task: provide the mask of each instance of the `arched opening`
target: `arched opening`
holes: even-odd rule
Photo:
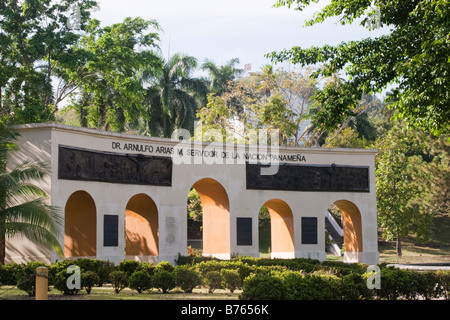
[[[266,206],[264,204],[260,210],[258,216],[258,225],[259,253],[261,258],[265,258],[270,257],[271,247],[271,221],[269,212]]]
[[[362,234],[361,215],[359,209],[353,202],[346,200],[338,200],[333,203],[328,210],[326,220],[326,228],[328,233],[331,237],[334,244],[336,244],[344,250],[344,259],[345,255],[349,257],[353,253],[362,252]]]
[[[93,199],[86,191],[75,191],[69,198],[65,207],[65,224],[64,247],[64,257],[96,257],[96,233],[97,228],[96,213],[96,207]]]
[[[287,203],[279,199],[273,199],[266,202],[264,205],[268,210],[270,217],[271,258],[295,258],[294,241],[294,226],[293,215],[291,209]]]
[[[203,209],[202,204],[200,198],[196,189],[192,187],[188,195],[187,204],[187,224],[188,228],[187,232],[188,254],[193,254],[198,252],[202,250],[202,231]]]
[[[229,202],[228,196],[225,190],[221,184],[215,180],[210,178],[205,178],[198,181],[191,187],[197,191],[197,192],[201,202],[202,212],[202,251],[203,255],[216,257],[225,259],[230,258],[230,225]]]
[[[127,203],[125,215],[125,235],[126,239],[125,248],[125,254],[128,256],[158,256],[159,250],[158,216],[158,211],[155,203],[150,197],[144,194],[136,194]]]

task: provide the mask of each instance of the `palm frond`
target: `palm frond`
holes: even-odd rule
[[[35,180],[41,180],[47,173],[46,165],[31,161],[24,161],[10,172],[5,172],[0,174],[0,189],[2,193],[0,204],[2,208],[16,204],[24,201],[33,199],[37,197],[45,197],[46,193],[39,187],[29,182]]]
[[[6,226],[7,234],[6,233],[7,238],[17,237],[19,238],[23,237],[33,242],[44,246],[49,248],[53,250],[61,257],[63,257],[63,251],[59,242],[53,234],[43,227],[22,222],[9,222],[4,226]]]
[[[47,205],[42,197],[37,199],[26,202],[7,208],[2,211],[6,222],[20,222],[43,227],[50,232],[54,234],[60,234],[63,224],[63,220],[60,213],[60,209],[56,207]]]
[[[25,160],[13,169],[9,174],[13,178],[20,182],[31,180],[38,180],[42,178],[49,173],[49,168],[48,164],[42,162],[38,162],[31,160]]]

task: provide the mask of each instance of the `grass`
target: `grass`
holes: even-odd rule
[[[398,257],[396,254],[396,250],[395,243],[384,243],[379,245],[380,259],[381,262],[400,263],[450,263],[450,245],[443,247],[435,247],[424,244],[418,244],[406,239],[402,245],[402,256]]]
[[[89,295],[83,288],[77,295],[64,295],[55,289],[51,288],[48,295],[49,300],[238,300],[241,291],[237,290],[232,293],[227,290],[216,290],[212,293],[208,293],[208,289],[202,288],[194,289],[192,293],[185,293],[178,289],[173,289],[167,293],[163,293],[159,290],[153,289],[140,294],[136,291],[128,288],[126,288],[116,294],[111,286],[105,286],[101,287],[94,287]],[[11,286],[0,287],[0,300],[34,300],[34,297],[31,297],[23,291]]]
[[[398,257],[396,254],[396,249],[395,242],[379,242],[380,262],[405,263],[450,263],[450,214],[435,217],[431,238],[430,240],[422,243],[418,241],[412,236],[402,240],[402,256]]]

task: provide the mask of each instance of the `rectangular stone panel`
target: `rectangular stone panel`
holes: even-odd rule
[[[261,175],[261,169],[270,165],[260,164],[254,164],[246,163],[246,179],[247,189],[266,190],[301,191],[334,192],[369,192],[369,167],[337,165],[304,165],[283,163],[279,164],[277,173],[273,175]]]
[[[59,155],[58,178],[71,180],[94,181],[114,183],[167,186],[171,186],[172,182],[172,159],[168,157],[163,157],[145,156],[141,154],[125,154],[91,150],[59,145]]]

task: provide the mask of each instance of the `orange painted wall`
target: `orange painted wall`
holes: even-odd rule
[[[65,207],[65,225],[64,248],[64,257],[89,256],[96,256],[96,208],[95,203],[91,196],[86,191],[77,191],[70,196]]]
[[[226,192],[222,185],[215,180],[208,178],[204,178],[195,183],[193,187],[198,191],[203,208],[203,254],[209,254],[230,253],[230,225],[229,200]]]
[[[294,252],[294,236],[293,215],[291,210],[287,203],[281,200],[277,199],[273,199],[266,202],[265,205],[269,212],[271,220],[271,252]]]
[[[341,210],[343,217],[344,243],[344,250],[347,252],[362,252],[362,236],[361,215],[359,210],[356,205],[349,201],[345,200],[340,200],[333,203]]]
[[[137,194],[130,199],[127,205],[125,215],[126,255],[134,255],[157,256],[159,252],[158,212],[156,205],[150,197],[144,194]]]

